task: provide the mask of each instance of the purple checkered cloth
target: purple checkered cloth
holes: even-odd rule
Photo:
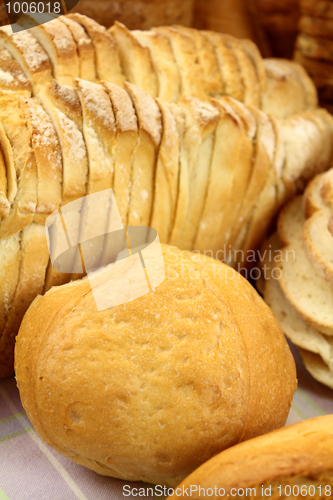
[[[124,493],[123,486],[130,484],[131,488],[148,488],[149,486],[142,483],[131,483],[99,475],[74,463],[56,452],[42,441],[33,429],[29,420],[22,407],[14,378],[0,381],[0,500],[118,500],[127,498],[154,499],[152,495],[136,497]],[[305,369],[296,350],[293,350],[297,365],[299,382],[288,421],[288,425],[304,419],[327,414],[333,414],[333,392],[314,380]],[[164,497],[154,495],[160,499]]]

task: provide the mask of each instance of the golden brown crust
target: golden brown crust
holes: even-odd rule
[[[285,424],[296,382],[294,362],[283,335],[267,307],[248,283],[228,267],[213,260],[164,246],[163,250],[166,278],[156,291],[117,307],[98,312],[95,307],[89,282],[85,280],[54,289],[33,303],[22,323],[16,346],[16,376],[23,404],[36,430],[47,443],[75,461],[103,474],[130,480],[144,480],[152,483],[175,485],[193,469],[223,448]],[[108,429],[108,433],[100,433],[101,426]],[[61,395],[62,405],[57,404]]]
[[[281,498],[277,486],[282,485],[282,493],[286,484],[322,485],[322,491],[326,484],[333,486],[332,474],[333,464],[331,449],[333,440],[332,427],[333,419],[330,415],[303,421],[287,427],[238,445],[223,452],[202,466],[179,485],[180,488],[192,485],[199,485],[204,488],[224,488],[226,495],[231,493],[232,489],[256,487],[257,493],[256,497],[262,498],[262,485],[268,486],[272,484],[272,498]],[[325,498],[316,492],[313,498]],[[183,497],[174,495],[168,498],[174,499]],[[194,493],[191,497],[198,499],[199,495]],[[213,493],[211,497],[215,499],[219,497]],[[302,498],[301,493],[293,498]]]

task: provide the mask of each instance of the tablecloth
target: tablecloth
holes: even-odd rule
[[[152,495],[136,497],[128,494],[123,488],[128,482],[101,476],[74,463],[59,454],[45,444],[34,431],[22,407],[14,379],[7,379],[0,382],[0,500],[115,500],[127,498],[154,499]],[[295,394],[287,425],[305,419],[327,414],[333,414],[333,391],[327,388],[314,380],[305,369],[297,351],[292,347],[297,366],[299,384]],[[143,483],[130,483],[131,489],[144,487]]]

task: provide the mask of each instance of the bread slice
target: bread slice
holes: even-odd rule
[[[194,40],[190,36],[174,27],[163,26],[163,27],[154,28],[154,32],[167,36],[171,44],[174,55],[181,79],[181,96],[185,96],[204,97],[205,93],[205,86],[204,79],[200,65]]]
[[[214,44],[202,31],[177,25],[176,28],[182,31],[192,38],[195,44],[198,58],[204,76],[205,88],[205,95],[217,98],[223,96],[224,85],[217,55]]]
[[[213,101],[220,113],[220,121],[216,133],[219,140],[215,142],[214,146],[213,159],[210,181],[208,187],[206,202],[195,243],[195,248],[199,250],[204,250],[211,249],[215,258],[221,258],[217,253],[219,250],[223,251],[225,243],[224,236],[225,232],[224,219],[227,215],[227,207],[231,202],[231,197],[242,146],[243,146],[245,133],[243,124],[241,119],[230,104],[227,98],[222,98],[224,99]]]
[[[85,245],[83,255],[86,270],[93,270],[100,266],[108,218],[109,197],[105,190],[111,190],[113,186],[114,167],[113,158],[113,149],[115,145],[115,119],[109,96],[102,85],[82,80],[75,80],[83,111],[83,133],[88,155],[89,171],[86,195],[81,212],[79,243],[91,240],[90,245]],[[98,193],[97,197],[92,194]]]
[[[138,120],[139,134],[139,139],[134,154],[128,221],[128,225],[132,225],[149,226],[151,218],[154,187],[155,171],[159,148],[162,135],[162,127],[161,114],[158,106],[154,99],[145,92],[131,84],[126,82],[125,88],[132,100]]]
[[[257,45],[251,40],[247,39],[242,39],[241,42],[244,49],[249,56],[255,69],[257,77],[259,83],[260,95],[260,99],[259,106],[261,109],[262,103],[262,96],[266,90],[267,84],[267,75],[263,57],[261,55]]]
[[[242,141],[230,195],[228,203],[226,207],[222,226],[220,229],[220,237],[224,245],[228,246],[231,240],[234,229],[238,222],[238,218],[241,217],[241,210],[247,190],[249,185],[252,172],[254,152],[253,143],[256,131],[256,123],[253,115],[245,106],[231,98],[224,99],[234,112],[241,120],[243,127]],[[243,206],[244,211],[247,206]]]
[[[80,78],[93,82],[95,82],[97,78],[96,74],[95,55],[95,49],[92,41],[82,26],[78,23],[74,21],[66,16],[60,16],[59,19],[61,22],[65,23],[67,27],[70,31],[76,44],[79,60],[79,74]]]
[[[311,15],[315,17],[333,19],[333,6],[330,0],[301,0],[300,4],[302,13]]]
[[[268,114],[272,114],[276,117],[284,118],[303,111],[307,109],[307,104],[304,89],[297,76],[285,60],[269,59],[265,59],[264,62],[267,74],[267,83],[266,90],[262,96],[262,110]]]
[[[222,79],[224,84],[224,94],[233,97],[242,102],[244,101],[245,91],[244,85],[242,81],[238,61],[233,50],[228,45],[225,39],[218,33],[210,31],[204,31],[203,33],[211,42],[214,46],[222,75]]]
[[[0,45],[6,49],[17,62],[20,66],[26,77],[33,85],[42,85],[46,82],[51,81],[52,77],[52,65],[46,52],[34,36],[28,31],[23,31],[13,34],[10,26],[5,26],[0,28]]]
[[[92,19],[79,13],[71,13],[66,16],[72,20],[80,24],[85,30],[89,37],[90,37],[95,48],[95,59],[97,79],[100,80],[105,80],[122,86],[124,80],[124,76],[122,72],[117,45],[113,37],[105,28]]]
[[[303,319],[287,300],[280,287],[278,280],[274,279],[270,279],[266,284],[264,297],[266,302],[270,307],[283,332],[296,346],[316,354],[320,356],[333,372],[333,338],[320,333],[306,323]]]
[[[256,108],[249,108],[252,112],[253,117],[255,121],[255,131],[253,155],[249,158],[252,162],[252,166],[247,184],[246,192],[244,193],[238,215],[235,219],[229,240],[229,245],[236,250],[242,246],[240,242],[244,241],[245,234],[240,235],[243,226],[248,229],[249,221],[253,213],[253,210],[266,183],[267,177],[270,170],[270,159],[261,136],[265,136],[265,129],[261,115]],[[270,130],[268,137],[272,138]]]
[[[164,34],[151,31],[147,31],[133,30],[132,34],[140,44],[140,45],[149,49],[152,64],[154,68],[158,81],[158,97],[165,102],[177,102],[180,98],[181,86],[180,73],[175,58],[169,38]]]
[[[325,60],[333,62],[333,40],[325,39],[321,38],[317,38],[301,33],[298,37],[296,43],[296,47],[306,58]]]
[[[290,193],[294,192],[298,189],[304,188],[308,180],[312,178],[316,174],[321,172],[326,169],[330,159],[330,148],[331,146],[329,137],[330,131],[323,122],[318,120],[315,113],[308,112],[297,115],[281,122],[280,130],[286,153],[286,159],[282,174],[283,180]]]
[[[82,111],[79,99],[74,90],[66,87],[60,87],[62,91],[59,95],[59,84],[48,84],[41,87],[37,95],[45,110],[48,114],[58,135],[63,157],[62,204],[84,196],[86,193],[86,188],[88,177],[88,165],[87,152],[80,126],[82,130]],[[57,108],[58,104],[61,109]]]
[[[44,284],[45,273],[49,255],[44,227],[36,223],[32,223],[22,231],[21,238],[21,255],[17,285],[15,291],[7,316],[0,341],[0,350],[2,361],[0,365],[0,377],[9,376],[13,374],[13,362],[15,337],[19,329],[20,324],[26,311],[36,296],[42,293]],[[17,263],[14,266],[16,274]]]
[[[241,41],[231,35],[223,34],[223,38],[225,39],[227,46],[233,50],[237,60],[244,88],[244,103],[260,107],[261,98],[259,81],[252,61],[246,50],[245,50]]]
[[[0,347],[0,377],[6,377],[12,375],[13,371],[13,360],[11,351],[13,347],[13,341],[10,342],[9,354],[7,351],[7,338],[6,341],[6,346],[2,338],[8,315],[11,307],[18,281],[21,256],[21,246],[20,242],[21,238],[21,232],[19,232],[8,238],[2,238],[0,241]]]
[[[79,77],[79,60],[76,43],[74,40],[71,32],[65,24],[58,19],[53,19],[43,24],[40,24],[28,30],[38,41],[48,55],[52,65],[54,77],[62,84],[72,85],[73,79]],[[34,19],[33,15],[23,14],[22,21],[27,17]]]
[[[0,227],[0,237],[7,237],[19,231],[31,223],[34,214],[36,210],[37,200],[37,171],[35,158],[31,143],[31,136],[28,124],[29,116],[27,105],[23,98],[15,95],[8,94],[1,96],[0,117],[7,141],[3,135],[1,142],[2,151],[6,165],[6,170],[9,174],[7,180],[11,179],[11,196],[8,198],[11,204],[9,215],[2,219]],[[14,171],[17,182],[17,190],[15,198],[12,199],[16,189],[14,177]]]
[[[15,167],[12,150],[10,143],[6,134],[3,127],[0,121],[0,149],[2,157],[6,171],[6,196],[10,205],[13,203],[17,193],[17,179]]]
[[[0,217],[8,215],[10,210],[10,204],[7,197],[7,170],[6,166],[5,161],[0,148]]]
[[[314,213],[305,223],[303,230],[303,238],[307,255],[310,261],[320,275],[333,287],[333,258],[332,253],[333,237],[328,228],[328,221],[331,210],[325,210]]]
[[[170,234],[168,243],[176,246],[180,238],[181,233],[185,220],[187,212],[189,200],[189,163],[190,151],[193,145],[192,135],[187,134],[186,117],[184,110],[178,105],[170,103],[168,107],[175,120],[179,139],[179,153],[178,178],[176,206],[174,219],[172,222]]]
[[[333,389],[333,372],[330,368],[323,360],[319,355],[315,354],[303,349],[299,348],[298,349],[306,368],[313,377],[318,381],[332,389]]]
[[[30,128],[32,147],[36,158],[38,182],[37,191],[37,205],[36,210],[37,214],[50,214],[59,208],[61,202],[62,186],[62,156],[61,149],[58,137],[51,120],[37,100],[30,98],[27,102],[29,113],[29,120],[28,124]],[[39,221],[43,222],[43,218]]]
[[[192,250],[203,210],[205,205],[206,198],[215,139],[215,131],[219,121],[220,115],[218,110],[208,101],[202,101],[195,98],[188,97],[181,100],[178,105],[183,109],[186,119],[185,124],[186,130],[184,133],[191,136],[192,147],[189,151],[188,159],[189,201],[188,201],[187,212],[181,232],[179,244],[183,249]]]
[[[120,216],[124,226],[127,226],[128,220],[132,179],[132,170],[134,158],[134,153],[138,139],[138,126],[136,113],[131,99],[126,91],[118,86],[106,82],[102,82],[108,94],[112,104],[116,125],[116,137],[115,146],[113,154],[114,170],[113,188]]]
[[[23,71],[18,63],[11,55],[8,50],[1,46],[0,47],[0,86],[1,90],[10,91],[21,92],[30,97],[32,90],[32,86],[30,81],[26,77]]]
[[[333,310],[332,306],[333,300],[333,289],[320,274],[318,274],[305,254],[302,232],[305,221],[302,209],[302,197],[297,197],[281,211],[278,223],[278,230],[280,239],[285,246],[282,252],[282,260],[278,265],[282,272],[279,282],[284,293],[289,301],[307,323],[320,332],[329,335],[333,335]]]
[[[276,137],[273,125],[269,117],[262,112],[253,108],[252,111],[257,114],[257,119],[260,124],[259,136],[266,151],[269,165],[265,184],[258,196],[252,214],[246,227],[246,232],[244,242],[241,246],[242,250],[242,254],[237,254],[237,261],[240,262],[239,255],[243,259],[242,263],[247,265],[252,262],[250,252],[254,249],[258,248],[266,235],[270,224],[277,209],[277,186],[278,182],[277,169],[275,164],[276,158]]]
[[[176,204],[178,196],[179,162],[180,140],[175,119],[168,107],[161,100],[157,99],[156,101],[160,109],[162,120],[162,137],[157,160],[155,180],[155,190],[154,192],[151,225],[158,233],[159,239],[161,243],[167,243],[170,237],[172,226],[176,213]]]
[[[306,188],[303,199],[303,207],[304,213],[306,218],[310,218],[314,213],[320,210],[326,210],[329,208],[322,197],[322,189],[324,184],[327,177],[327,173],[325,172],[314,177],[309,183]]]
[[[159,96],[158,80],[152,61],[149,49],[140,43],[130,30],[127,29],[123,24],[116,21],[109,31],[113,36],[118,46],[120,61],[127,81],[141,88],[153,97]]]
[[[114,167],[113,162],[113,149],[115,146],[115,119],[113,109],[108,94],[102,85],[82,80],[76,80],[76,87],[80,99],[83,115],[83,133],[88,155],[89,165],[89,173],[87,187],[87,194],[91,194],[106,189],[112,188],[113,184]]]
[[[300,32],[310,36],[315,37],[329,38],[329,39],[333,38],[333,19],[326,18],[322,18],[306,15],[301,15],[299,23],[299,30]]]

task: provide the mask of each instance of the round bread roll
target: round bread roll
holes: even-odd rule
[[[284,336],[270,310],[249,283],[231,268],[212,259],[162,245],[166,279],[154,290],[141,297],[116,307],[98,312],[88,278],[53,288],[42,297],[37,297],[25,315],[17,339],[15,358],[16,377],[23,405],[34,427],[47,444],[73,460],[101,474],[118,478],[174,486],[200,465],[221,451],[240,442],[283,426],[287,418],[296,386],[295,363]],[[144,260],[148,271],[152,264],[148,258]]]
[[[333,415],[328,415],[307,420],[275,431],[240,444],[222,452],[201,466],[182,482],[167,500],[176,500],[189,496],[194,500],[208,497],[213,500],[230,497],[235,499],[256,498],[285,499],[289,498],[316,499],[333,498]]]

